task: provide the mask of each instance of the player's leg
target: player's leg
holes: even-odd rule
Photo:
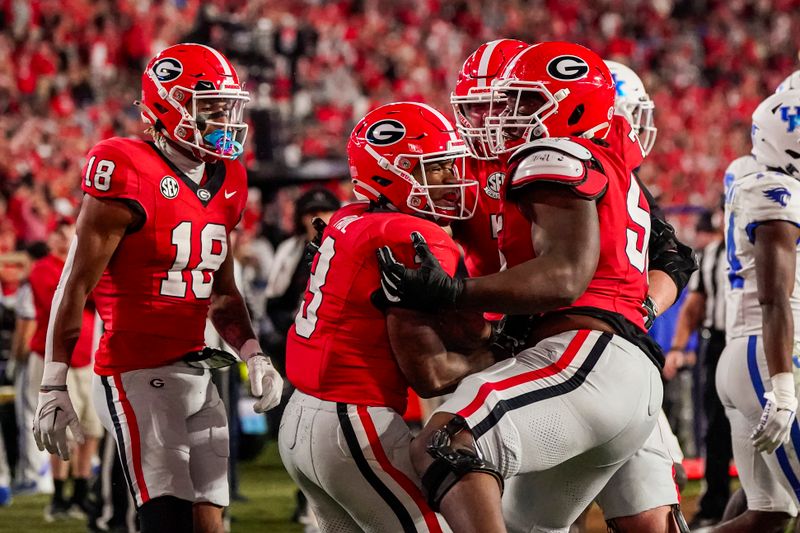
[[[161,533],[165,532],[176,533],[194,533],[193,524],[193,505],[191,501],[170,496],[160,496],[149,500],[138,508],[140,533]]]
[[[188,523],[191,531],[192,507],[195,495],[189,467],[190,449],[186,421],[202,405],[194,393],[198,381],[203,379],[203,370],[172,366],[132,371],[110,376],[95,376],[93,386],[95,407],[102,423],[115,438],[123,469],[131,495],[138,509],[143,530],[161,531],[164,523],[159,517],[178,523]]]
[[[99,440],[102,436],[103,429],[92,403],[91,395],[92,375],[92,370],[90,366],[79,368],[71,368],[68,373],[67,382],[69,393],[83,430],[85,438],[84,443],[77,446],[71,464],[73,483],[73,493],[70,501],[71,513],[87,514],[89,510],[88,496],[89,490],[89,479],[91,475],[91,463],[97,452]]]
[[[535,526],[564,531],[595,497],[612,473],[640,447],[652,429],[662,396],[658,372],[642,353],[630,343],[612,335],[583,330],[568,332],[549,338],[511,360],[502,362],[463,381],[452,398],[439,409],[443,414],[435,416],[412,445],[412,458],[423,479],[423,485],[434,502],[448,500],[442,511],[455,528],[491,518],[488,500],[499,493],[496,474],[505,478],[527,472],[545,473],[581,455],[583,471],[575,473],[580,482],[573,484],[566,474],[547,483],[559,481],[564,485],[562,493],[574,495],[571,501],[552,506],[553,486],[541,485],[534,496],[528,491],[523,511],[530,509],[533,514],[519,516],[520,522],[511,526],[526,531]],[[463,491],[447,494],[469,477],[482,479],[474,488],[484,492],[483,503],[459,502]],[[460,424],[453,413],[465,417],[468,428],[459,430]]]
[[[280,421],[278,436],[278,447],[282,462],[287,472],[307,500],[308,507],[316,518],[320,531],[336,530],[334,525],[339,525],[341,531],[358,531],[358,526],[349,515],[346,510],[309,478],[315,476],[311,459],[311,451],[310,438],[315,411],[309,408],[303,409],[304,400],[307,396],[295,391],[288,401]]]
[[[765,384],[761,376],[768,375],[764,358],[759,358],[760,338],[752,337],[734,339],[729,342],[720,358],[716,375],[717,389],[731,425],[733,456],[739,472],[739,478],[747,495],[747,511],[731,520],[717,525],[714,530],[722,533],[783,531],[791,518],[797,514],[796,498],[790,489],[790,477],[797,479],[800,469],[796,455],[792,460],[782,446],[773,454],[762,454],[753,447],[750,436],[762,413],[761,401]]]
[[[439,532],[447,529],[443,519],[431,509],[422,493],[409,453],[409,446],[412,438],[408,426],[396,411],[383,407],[369,407],[337,403],[334,412],[326,409],[314,431],[326,427],[327,431],[319,431],[311,453],[320,486],[344,506],[364,531],[400,531]],[[319,442],[325,439],[336,440],[337,447],[326,450]],[[321,464],[332,465],[330,469],[320,469]],[[346,482],[340,476],[350,472]]]
[[[670,430],[657,424],[643,447],[634,454],[612,477],[596,499],[603,511],[610,529],[619,532],[632,532],[647,531],[653,533],[665,533],[688,531],[679,508],[679,494],[673,476],[673,467],[674,461],[667,448],[665,436],[662,432]]]
[[[191,478],[194,489],[194,528],[196,533],[216,533],[223,530],[223,508],[229,504],[228,469],[229,447],[229,438],[225,408],[214,383],[210,379],[203,383],[199,383],[197,393],[206,398],[201,410],[187,418],[186,425],[189,437]]]

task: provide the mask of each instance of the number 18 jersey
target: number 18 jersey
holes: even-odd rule
[[[105,328],[95,359],[95,372],[101,375],[166,365],[180,359],[185,353],[203,348],[205,325],[215,273],[221,266],[228,252],[228,234],[239,221],[247,197],[246,174],[241,164],[229,160],[205,165],[206,179],[198,186],[170,162],[154,144],[134,139],[112,138],[98,143],[89,154],[83,173],[82,187],[85,193],[98,198],[125,202],[139,217],[141,222],[123,237],[94,291],[96,306]]]
[[[459,258],[458,248],[444,230],[432,222],[414,216],[393,212],[371,212],[367,202],[358,202],[338,210],[331,219],[324,233],[319,252],[312,267],[312,273],[302,306],[288,335],[286,351],[286,367],[288,380],[300,391],[323,400],[369,406],[389,407],[402,414],[406,410],[408,384],[397,363],[389,342],[385,314],[371,302],[372,293],[380,289],[380,273],[375,250],[387,244],[398,261],[413,266],[415,256],[410,237],[412,231],[420,231],[431,251],[450,275],[454,274]]]

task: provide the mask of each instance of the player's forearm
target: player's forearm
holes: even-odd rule
[[[52,330],[47,334],[46,360],[61,363],[70,364],[72,354],[81,332],[83,316],[83,310],[86,300],[86,296],[84,292],[68,286],[58,302],[51,311],[54,315],[49,326]]]
[[[452,392],[462,379],[491,366],[495,361],[493,353],[486,347],[477,349],[469,354],[465,354],[449,351],[432,358],[423,379],[411,384],[415,391],[423,398],[438,396]]]
[[[678,289],[671,277],[666,273],[660,270],[652,270],[648,272],[649,282],[649,287],[648,294],[655,302],[660,314],[667,310],[676,300],[678,295]]]
[[[239,352],[245,342],[256,337],[246,306],[242,297],[238,294],[213,294],[209,316],[214,326],[224,341]]]
[[[463,293],[457,304],[459,308],[480,310],[510,314],[530,314],[548,311],[571,305],[586,289],[594,269],[582,269],[578,264],[553,257],[539,257],[502,272],[478,278],[466,279]]]
[[[687,297],[680,311],[674,335],[673,334],[672,346],[681,349],[685,349],[689,341],[691,334],[700,327],[703,317],[703,307],[705,303],[704,297],[699,293],[695,292],[691,292]]]
[[[12,338],[12,343],[11,354],[12,358],[19,362],[23,362],[26,360],[30,350],[30,342],[35,329],[35,321],[26,319],[17,319],[14,334]]]
[[[761,305],[763,321],[762,329],[765,355],[770,376],[784,372],[792,372],[792,355],[794,340],[794,323],[791,306],[787,298],[782,298],[777,301]]]

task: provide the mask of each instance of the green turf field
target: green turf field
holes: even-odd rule
[[[289,522],[294,508],[295,488],[280,462],[275,441],[271,441],[267,447],[255,461],[240,464],[241,493],[248,498],[248,502],[235,502],[231,509],[232,522],[230,530],[234,533],[302,533],[302,526]],[[41,532],[84,533],[88,530],[83,522],[71,519],[50,524],[43,521],[43,510],[50,496],[37,495],[15,498],[11,507],[0,508],[0,533],[37,533]],[[701,487],[699,482],[690,482],[683,494],[683,506],[688,519],[692,516]],[[589,525],[590,533],[605,531],[599,510],[595,507],[590,516]]]
[[[246,502],[235,502],[231,507],[232,519],[231,530],[235,533],[241,532],[278,533],[302,533],[302,527],[289,521],[294,508],[294,486],[280,463],[276,444],[273,440],[257,460],[240,464],[241,492],[250,500]],[[48,524],[43,519],[43,510],[49,499],[48,495],[16,497],[11,506],[0,508],[0,533],[35,533],[44,532],[73,533],[84,533],[88,530],[83,522],[71,519]]]

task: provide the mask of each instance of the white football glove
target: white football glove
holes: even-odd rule
[[[77,415],[65,386],[63,390],[51,390],[39,393],[38,404],[33,423],[33,431],[35,440],[39,450],[46,450],[52,454],[56,454],[62,459],[66,461],[70,459],[70,450],[67,430],[69,426],[73,439],[80,443],[84,443],[84,435]]]
[[[792,374],[787,372],[772,376],[773,390],[764,394],[766,401],[759,423],[754,429],[751,435],[751,440],[755,448],[761,452],[772,453],[780,446],[788,442],[798,406],[798,402],[795,394],[794,383]]]
[[[247,366],[251,392],[258,400],[254,405],[254,411],[258,413],[263,413],[277,406],[280,402],[283,389],[283,379],[271,363],[270,359],[263,354],[258,353],[249,358],[246,362]]]

